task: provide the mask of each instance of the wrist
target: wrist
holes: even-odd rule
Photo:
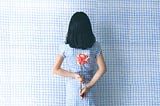
[[[84,86],[88,89],[92,88],[90,87],[92,86],[86,85]]]
[[[88,89],[90,88],[86,85],[85,87]]]

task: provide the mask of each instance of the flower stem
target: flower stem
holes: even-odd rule
[[[83,77],[83,67],[81,66],[80,65],[81,69],[81,73],[80,73]],[[83,82],[80,87],[81,87],[82,90],[83,87]]]

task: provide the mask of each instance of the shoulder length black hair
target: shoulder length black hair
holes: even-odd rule
[[[92,31],[92,29],[90,21],[88,16],[83,12],[76,12],[71,18],[69,25],[67,34],[66,41],[65,43],[70,45],[69,46],[73,48],[84,49],[91,48],[94,43],[95,43],[96,39]]]

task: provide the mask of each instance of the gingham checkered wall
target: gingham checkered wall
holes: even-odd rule
[[[160,104],[160,60],[160,23],[159,19],[160,15],[160,2],[155,0],[79,0],[36,0],[1,0],[0,3],[0,106],[65,106],[65,78],[54,75],[51,72],[53,64],[58,53],[58,44],[64,42],[68,26],[69,20],[73,13],[77,11],[83,11],[87,13],[91,21],[93,31],[97,39],[100,43],[102,47],[105,60],[109,71],[102,77],[100,81],[95,84],[96,88],[99,106],[159,106]],[[66,67],[65,64],[62,66]]]

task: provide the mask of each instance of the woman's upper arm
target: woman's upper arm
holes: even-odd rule
[[[97,55],[97,62],[99,70],[106,71],[106,66],[103,56],[102,51],[99,55],[98,57]]]
[[[59,54],[54,64],[53,71],[57,71],[61,66],[64,59],[62,55],[60,54]]]

